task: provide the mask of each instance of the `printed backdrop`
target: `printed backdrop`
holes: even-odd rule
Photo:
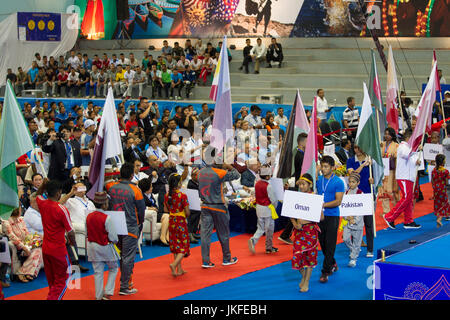
[[[122,20],[117,19],[116,1],[107,1],[103,1],[105,24],[105,39],[113,39],[128,38],[135,39],[177,37],[219,37],[225,34],[232,37],[272,36],[279,37],[304,37],[371,36],[364,24],[363,11],[373,14],[372,19],[377,29],[372,30],[379,36],[415,36],[419,37],[450,36],[450,0],[390,0],[366,1],[363,10],[356,0],[352,2],[344,0],[136,0],[120,1],[125,4],[118,9],[129,18]],[[80,6],[83,16],[87,6],[87,0],[76,0],[76,4]]]

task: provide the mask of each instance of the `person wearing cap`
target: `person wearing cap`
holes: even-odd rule
[[[84,127],[85,129],[82,135],[80,140],[81,150],[80,150],[82,158],[82,165],[84,166],[88,166],[90,165],[91,157],[89,150],[89,144],[92,140],[93,136],[93,132],[95,131],[96,127],[96,125],[94,121],[90,119],[87,119],[84,123]]]
[[[73,198],[68,199],[65,205],[69,212],[73,227],[76,232],[84,232],[85,230],[86,219],[87,215],[90,211],[95,210],[95,205],[86,196],[87,189],[84,183],[80,182],[73,185],[76,189],[75,193]]]
[[[118,273],[118,261],[120,257],[116,249],[114,244],[118,242],[118,236],[112,220],[105,212],[108,208],[109,204],[106,192],[96,192],[94,198],[94,202],[96,210],[92,212],[87,216],[86,221],[87,239],[88,237],[87,247],[88,261],[92,262],[94,271],[95,293],[96,300],[110,300],[114,293],[115,285],[115,280]],[[103,277],[105,263],[108,267],[108,276],[106,286],[103,288]]]

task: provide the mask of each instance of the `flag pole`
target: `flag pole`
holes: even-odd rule
[[[440,101],[441,99],[440,105],[443,118],[445,124],[445,114],[443,106],[444,101],[442,95],[442,90],[438,91],[440,92]],[[447,128],[443,129],[445,130],[445,137],[448,138],[448,135]]]
[[[400,112],[402,120],[402,129],[404,124],[405,123],[402,105],[401,94],[401,93],[400,89],[403,82],[403,77],[401,77],[400,86],[399,84],[398,91],[398,104],[400,108]],[[402,130],[405,131],[405,129]]]
[[[373,221],[373,225],[374,237],[376,237],[376,224],[375,215],[376,197],[374,200],[374,192],[373,190],[374,186],[375,185],[371,184],[371,189],[372,201],[374,201],[374,204],[372,212]],[[370,175],[370,179],[373,180],[372,164],[373,162],[371,157],[369,155],[369,160],[370,164],[369,167]]]

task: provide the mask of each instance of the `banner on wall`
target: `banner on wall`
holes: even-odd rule
[[[61,41],[61,15],[57,13],[43,13],[21,12],[17,12],[18,39],[22,41]]]
[[[369,37],[374,34],[380,37],[441,37],[450,36],[450,3],[446,0],[419,0],[415,1],[381,0],[373,1],[363,0],[212,0],[122,0],[118,8],[116,2],[103,1],[105,17],[111,18],[111,23],[105,23],[105,28],[113,28],[111,39],[146,39],[150,38],[183,37],[220,38],[226,35],[230,37],[257,37],[262,36],[285,37]],[[76,5],[87,7],[89,0],[75,0]],[[367,27],[364,12],[369,14]]]

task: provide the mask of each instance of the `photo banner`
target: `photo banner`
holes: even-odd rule
[[[19,41],[61,41],[61,14],[55,13],[42,13],[22,12],[18,12],[17,15],[18,37]]]

